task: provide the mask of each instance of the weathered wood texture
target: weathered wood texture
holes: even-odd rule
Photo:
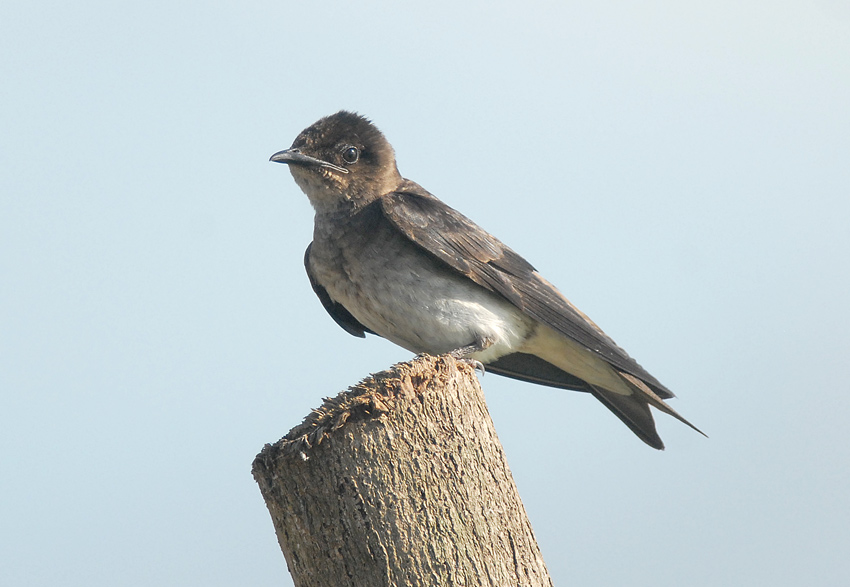
[[[422,356],[373,376],[325,403],[276,444],[266,446],[254,461],[253,471],[271,515],[278,538],[296,587],[472,586],[551,586],[550,579],[486,407],[484,397],[472,368],[451,358]]]

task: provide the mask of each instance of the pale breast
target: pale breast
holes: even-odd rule
[[[311,268],[320,284],[360,322],[378,334],[411,351],[441,354],[488,338],[494,341],[493,346],[473,357],[484,362],[491,361],[519,347],[533,328],[533,321],[502,297],[485,289],[441,263],[390,227],[379,223],[370,230],[358,230],[355,235],[350,232],[357,227],[340,227],[338,223],[332,235],[316,232],[311,253]]]

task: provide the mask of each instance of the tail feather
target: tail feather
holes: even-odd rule
[[[680,421],[707,438],[707,435],[682,416],[666,403],[647,385],[639,379],[629,374],[620,372],[621,376],[626,380],[635,391],[633,395],[637,395],[654,407]]]
[[[664,444],[657,432],[650,406],[672,416],[705,436],[705,434],[680,415],[661,399],[673,395],[664,389],[653,390],[647,383],[630,374],[617,370],[616,372],[626,384],[618,393],[606,389],[598,385],[594,385],[572,374],[533,354],[517,352],[488,363],[486,367],[488,371],[512,378],[553,387],[589,392],[608,408],[636,435],[648,445],[659,450],[664,450]],[[626,395],[627,390],[632,392]]]
[[[635,434],[648,445],[659,450],[664,450],[664,444],[657,432],[654,419],[649,408],[649,403],[635,393],[631,395],[624,395],[608,391],[597,386],[590,386],[592,394],[607,407]]]

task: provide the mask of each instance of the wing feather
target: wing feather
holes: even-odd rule
[[[661,398],[671,398],[673,394],[634,360],[595,324],[572,304],[551,284],[539,275],[530,263],[466,217],[441,201],[413,182],[407,181],[400,190],[381,197],[381,204],[384,215],[403,234],[411,241],[452,268],[483,287],[500,294],[529,316],[582,344],[615,367],[642,380]]]

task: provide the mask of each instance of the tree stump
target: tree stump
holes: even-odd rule
[[[550,579],[491,420],[473,368],[450,357],[422,356],[372,376],[324,403],[275,445],[266,445],[253,463],[253,473],[272,517],[278,540],[296,587],[485,586],[552,586]]]

